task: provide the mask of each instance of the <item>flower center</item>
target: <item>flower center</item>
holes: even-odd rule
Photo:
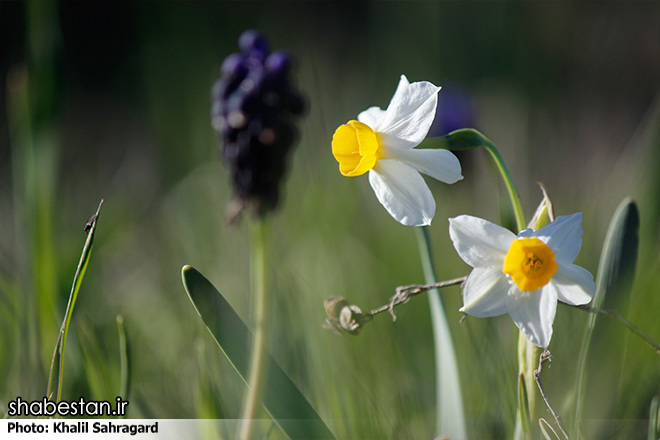
[[[379,137],[375,131],[367,125],[356,120],[351,120],[346,124],[342,125],[335,131],[332,141],[332,151],[335,158],[339,163],[340,172],[345,176],[356,176],[361,175],[373,168],[380,157],[380,153],[382,149]]]
[[[521,290],[526,292],[536,290],[547,284],[555,273],[558,267],[555,258],[554,252],[545,244],[537,238],[524,238],[515,240],[511,244],[509,250],[505,258],[502,271],[510,275],[512,279]]]

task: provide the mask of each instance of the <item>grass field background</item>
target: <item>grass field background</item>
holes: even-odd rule
[[[224,57],[237,50],[236,39],[245,28],[262,29],[274,46],[295,55],[297,83],[310,104],[284,189],[283,203],[272,221],[273,241],[270,255],[273,302],[272,352],[340,439],[431,439],[435,433],[434,355],[428,303],[422,296],[399,308],[396,326],[387,316],[378,316],[357,336],[339,336],[324,329],[323,298],[343,295],[366,310],[387,303],[396,286],[423,282],[414,231],[395,222],[377,201],[365,177],[345,178],[339,173],[329,145],[335,128],[372,105],[386,107],[401,74],[441,85],[439,119],[456,116],[455,100],[468,104],[472,112],[463,124],[479,129],[498,146],[518,184],[528,218],[543,196],[536,182],[543,182],[559,214],[584,213],[584,240],[576,263],[595,273],[610,218],[624,196],[635,198],[641,217],[639,262],[632,288],[606,297],[605,307],[617,309],[657,340],[660,336],[660,142],[660,3],[650,2],[0,2],[0,254],[0,409],[17,396],[32,400],[44,397],[50,360],[85,236],[82,226],[104,198],[95,246],[74,314],[67,350],[63,397],[114,400],[119,388],[119,357],[116,315],[122,314],[132,348],[129,418],[239,418],[244,386],[212,340],[186,296],[181,283],[180,267],[189,263],[207,276],[247,322],[250,316],[248,228],[246,222],[228,228],[224,209],[232,195],[210,123],[210,91]],[[460,321],[461,291],[455,286],[442,293],[455,344],[470,438],[511,438],[516,409],[517,331],[509,316]],[[651,399],[660,393],[660,356],[621,327],[600,317],[588,360],[584,433],[586,438],[644,438]],[[465,276],[470,268],[457,257],[449,239],[447,218],[466,213],[510,226],[512,218],[504,191],[483,150],[461,152],[464,180],[451,186],[428,180],[438,206],[431,230],[439,278]],[[543,373],[547,392],[569,428],[573,426],[576,362],[588,313],[559,305],[551,347],[554,363]]]

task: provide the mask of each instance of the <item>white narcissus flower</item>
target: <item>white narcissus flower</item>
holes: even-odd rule
[[[468,277],[463,290],[464,304],[460,311],[478,317],[490,317],[508,313],[521,331],[536,346],[547,348],[552,336],[554,319],[558,300],[571,305],[582,305],[590,302],[595,292],[595,284],[591,273],[573,263],[580,250],[582,241],[582,213],[557,217],[555,221],[537,230],[525,229],[516,236],[513,232],[480,218],[464,215],[450,219],[449,234],[460,257],[474,269]]]
[[[379,201],[396,220],[405,225],[417,226],[430,224],[435,212],[435,202],[431,192],[420,173],[426,174],[445,183],[454,183],[462,178],[460,163],[454,154],[445,149],[413,149],[425,139],[435,117],[439,87],[425,81],[410,83],[403,74],[396,91],[387,109],[383,110],[378,107],[372,107],[360,113],[357,120],[352,120],[335,131],[332,141],[332,152],[339,165],[340,172],[346,176],[357,176],[369,172],[369,181]]]

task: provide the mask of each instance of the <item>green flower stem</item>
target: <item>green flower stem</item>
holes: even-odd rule
[[[526,227],[525,218],[520,197],[510,172],[504,160],[495,145],[485,136],[477,130],[469,128],[454,131],[444,136],[425,139],[417,148],[445,149],[454,150],[465,150],[483,147],[489,152],[495,163],[504,181],[511,201],[518,230],[521,231]]]
[[[452,150],[462,150],[483,147],[487,150],[494,161],[501,176],[504,181],[511,202],[518,231],[523,230],[526,226],[525,218],[520,197],[511,174],[503,158],[494,144],[486,137],[478,131],[473,129],[460,129],[441,137],[427,139],[418,147],[423,148],[446,148]],[[529,413],[533,418],[536,397],[536,393],[531,392],[534,388],[534,363],[540,353],[539,349],[529,342],[524,335],[520,332],[518,344],[518,356],[519,372],[523,374],[527,392]],[[523,438],[532,438],[529,429],[529,424],[522,424]],[[518,411],[519,427],[522,416],[521,407]]]
[[[520,331],[518,341],[518,361],[519,371],[523,376],[527,391],[527,403],[528,413],[534,420],[536,397],[536,393],[533,392],[534,388],[534,376],[535,362],[539,358],[540,348],[534,346]],[[518,231],[522,231],[526,227],[525,218],[520,197],[510,172],[500,153],[492,142],[484,137],[484,146],[488,151],[493,159],[503,179],[509,195],[516,221]],[[523,439],[531,439],[530,425],[522,423],[522,428]],[[523,412],[521,407],[518,407],[518,420],[522,422]],[[519,405],[523,405],[522,401]]]
[[[254,424],[266,385],[268,353],[267,348],[269,328],[270,324],[269,303],[270,298],[267,291],[266,256],[266,243],[268,235],[268,220],[266,216],[253,221],[251,233],[251,259],[252,263],[251,272],[254,307],[254,335],[248,379],[248,391],[243,410],[239,438],[243,440],[249,440],[253,438]]]
[[[521,424],[523,438],[526,440],[532,438],[530,428],[531,424],[525,424],[523,419],[525,412],[533,421],[536,407],[536,393],[534,392],[536,383],[534,375],[534,371],[542,349],[531,343],[522,332],[519,332],[518,341],[518,357],[519,375],[521,375],[525,384],[527,401],[526,408],[524,412],[522,406],[525,402],[519,402],[517,418],[517,423]]]
[[[461,439],[466,438],[466,429],[456,356],[447,320],[444,312],[440,295],[436,288],[428,292],[434,336],[434,345],[436,372],[436,379],[437,425],[436,430],[438,435],[445,435],[451,438]],[[417,227],[416,231],[426,284],[437,284],[437,277],[435,272],[429,234],[427,227]]]
[[[485,138],[486,142],[484,146],[488,151],[495,162],[506,186],[512,205],[518,231],[522,231],[526,227],[525,218],[520,197],[510,172],[500,153],[492,142]]]

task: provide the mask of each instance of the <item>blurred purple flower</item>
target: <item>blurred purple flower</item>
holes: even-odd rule
[[[279,199],[279,184],[285,172],[288,153],[294,145],[297,135],[293,119],[305,111],[305,102],[290,80],[291,58],[282,51],[270,52],[270,44],[263,34],[255,30],[247,30],[239,37],[238,44],[240,52],[229,55],[223,62],[220,71],[221,75],[212,88],[212,106],[211,110],[212,124],[219,137],[222,157],[229,168],[235,196],[241,208],[248,204],[259,217],[275,208]]]
[[[438,97],[436,116],[427,137],[435,137],[442,136],[461,128],[474,128],[475,122],[475,108],[472,95],[466,88],[455,84],[444,85]]]

